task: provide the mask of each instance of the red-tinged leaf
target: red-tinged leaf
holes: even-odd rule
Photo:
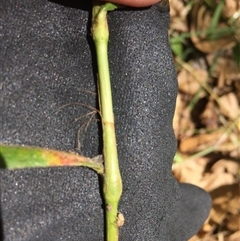
[[[93,158],[91,159],[77,154],[54,150],[48,149],[43,149],[35,147],[23,146],[12,146],[0,145],[0,167],[10,169],[25,168],[42,167],[65,166],[81,166],[91,168],[100,174],[103,174],[103,166],[101,158]]]

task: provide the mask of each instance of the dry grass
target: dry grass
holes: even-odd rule
[[[210,216],[200,231],[189,241],[235,241],[240,240],[240,193],[239,189],[240,179],[240,66],[240,0],[197,0],[193,1],[187,0],[171,0],[171,25],[170,29],[171,43],[178,73],[179,91],[174,121],[174,128],[178,143],[178,150],[173,167],[173,173],[180,182],[190,182],[203,188],[212,195],[213,204]]]

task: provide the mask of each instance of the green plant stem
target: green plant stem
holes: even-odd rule
[[[111,11],[117,8],[115,4],[107,3],[103,4],[95,1],[93,8],[92,31],[93,39],[95,43],[98,67],[99,96],[102,122],[104,147],[103,148],[104,169],[103,184],[103,190],[105,202],[106,218],[106,225],[107,241],[118,241],[118,228],[117,223],[118,205],[122,192],[122,182],[119,168],[117,151],[115,130],[111,88],[108,60],[108,46],[109,34],[107,20],[107,11]]]

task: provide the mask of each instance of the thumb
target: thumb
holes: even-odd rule
[[[145,7],[150,6],[158,2],[161,2],[158,0],[110,0],[109,2],[115,3],[128,6],[133,7]],[[103,1],[109,1],[107,0],[100,0]]]

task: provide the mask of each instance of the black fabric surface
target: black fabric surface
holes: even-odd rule
[[[120,164],[123,180],[123,194],[119,209],[126,219],[125,224],[120,230],[120,241],[185,241],[197,232],[207,217],[211,204],[210,197],[203,190],[188,184],[178,184],[171,173],[172,160],[176,149],[176,143],[172,127],[172,122],[177,92],[176,74],[168,41],[169,10],[167,5],[159,4],[147,9],[128,9],[111,12],[109,16],[110,36],[109,53],[117,136]],[[78,151],[83,155],[91,157],[101,153],[101,131],[98,116],[86,115],[92,111],[87,106],[97,107],[96,84],[95,78],[96,66],[90,33],[91,3],[84,4],[73,0],[70,7],[68,1],[24,0],[3,0],[1,4],[3,25],[1,44],[1,75],[3,79],[1,99],[1,142],[5,144],[31,145],[69,151],[78,147]],[[33,241],[84,240],[97,241],[104,240],[104,216],[98,176],[91,170],[84,168],[64,168],[31,169],[10,171],[0,170],[2,240],[7,241]]]

